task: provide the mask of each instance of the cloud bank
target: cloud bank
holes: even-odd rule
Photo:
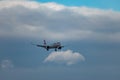
[[[111,10],[105,10],[94,8],[89,8],[84,6],[76,7],[77,6],[70,7],[62,5],[55,3],[41,3],[33,1],[11,1],[13,2],[7,1],[1,1],[0,4],[0,37],[22,37],[39,38],[51,40],[76,40],[90,40],[103,41],[107,41],[120,42],[120,17],[120,12],[115,11]]]
[[[59,64],[63,64],[70,65],[79,63],[81,61],[85,61],[85,59],[83,55],[77,52],[72,52],[71,50],[67,50],[67,51],[53,52],[50,54],[48,56],[44,61],[46,63],[47,62],[51,62]]]

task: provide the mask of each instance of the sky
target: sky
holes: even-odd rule
[[[62,4],[69,6],[84,6],[96,8],[109,9],[120,10],[119,7],[120,0],[103,0],[105,1],[101,0],[39,0],[37,1],[44,2],[54,2]]]
[[[0,80],[81,80],[120,80],[120,57],[119,59],[120,53],[120,17],[119,0],[33,0],[10,0],[12,1],[5,0],[1,0],[0,3]],[[46,51],[45,49],[37,47],[30,43],[39,44],[43,44],[43,40],[46,40],[47,44],[51,44],[55,42],[60,42],[65,47],[60,51],[55,52],[53,48],[53,50]]]

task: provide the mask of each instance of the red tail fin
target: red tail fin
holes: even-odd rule
[[[46,41],[44,39],[44,45],[46,45]]]

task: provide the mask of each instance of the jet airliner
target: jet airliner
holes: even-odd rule
[[[37,47],[41,47],[47,49],[45,50],[49,51],[49,49],[54,49],[55,51],[60,50],[65,46],[61,46],[61,43],[59,42],[53,43],[52,45],[48,45],[44,39],[44,41],[43,45],[36,44]]]

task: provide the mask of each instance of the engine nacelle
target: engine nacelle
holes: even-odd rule
[[[63,47],[58,47],[58,49],[61,49]]]
[[[49,46],[46,47],[47,51],[49,51]]]

